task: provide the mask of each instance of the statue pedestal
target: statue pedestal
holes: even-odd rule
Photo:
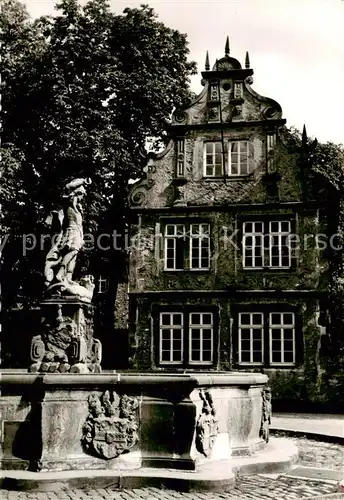
[[[101,344],[99,340],[93,338],[93,316],[94,308],[90,303],[74,297],[52,297],[41,302],[42,318],[41,334],[33,337],[31,344],[31,350],[30,355],[32,362],[29,372],[72,373],[78,373],[101,372]]]

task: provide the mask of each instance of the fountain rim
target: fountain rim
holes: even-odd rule
[[[34,373],[2,373],[0,376],[0,386],[18,386],[27,385],[63,387],[94,387],[108,385],[121,385],[156,386],[187,385],[195,387],[208,386],[230,386],[235,387],[246,386],[259,386],[266,385],[268,381],[268,376],[260,373],[240,372],[224,372],[220,373],[210,372],[174,373],[150,372],[116,372],[112,373],[90,373],[86,374],[72,373]]]

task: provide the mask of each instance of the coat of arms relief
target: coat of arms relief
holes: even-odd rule
[[[110,459],[115,458],[124,452],[128,452],[138,441],[138,429],[137,410],[139,404],[137,398],[125,395],[120,396],[114,391],[107,391],[101,396],[92,393],[88,398],[89,408],[89,414],[83,427],[82,443],[86,452],[105,459]]]

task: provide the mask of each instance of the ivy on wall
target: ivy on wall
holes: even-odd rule
[[[287,144],[288,150],[298,153],[300,162],[303,188],[303,195],[305,200],[319,200],[321,209],[326,212],[328,225],[327,232],[329,237],[335,235],[332,245],[325,249],[324,255],[329,261],[328,295],[326,300],[320,304],[319,325],[326,327],[326,335],[322,335],[317,380],[312,383],[307,378],[307,373],[303,373],[305,378],[303,383],[309,390],[304,395],[309,401],[326,403],[332,401],[338,405],[344,401],[344,337],[343,333],[344,319],[344,146],[330,142],[321,143],[314,139],[308,138],[305,129],[301,132],[295,129],[289,129],[285,128],[282,133],[283,141]],[[279,396],[295,384],[284,381],[282,385],[277,383],[276,389]],[[310,351],[310,357],[316,354]]]

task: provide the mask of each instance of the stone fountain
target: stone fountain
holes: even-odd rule
[[[213,372],[169,373],[141,372],[101,373],[101,343],[93,337],[92,276],[87,276],[78,282],[72,280],[78,252],[83,244],[81,205],[88,179],[76,179],[66,185],[63,197],[63,208],[49,217],[55,236],[45,266],[46,291],[41,305],[42,317],[41,331],[32,339],[29,374],[6,373],[1,378],[0,418],[2,432],[1,467],[4,471],[0,487],[54,490],[76,486],[133,487],[146,484],[165,485],[179,489],[206,488],[220,488],[234,486],[236,473],[278,472],[290,466],[297,457],[297,448],[284,440],[268,438],[271,415],[271,397],[267,376],[259,373]]]

